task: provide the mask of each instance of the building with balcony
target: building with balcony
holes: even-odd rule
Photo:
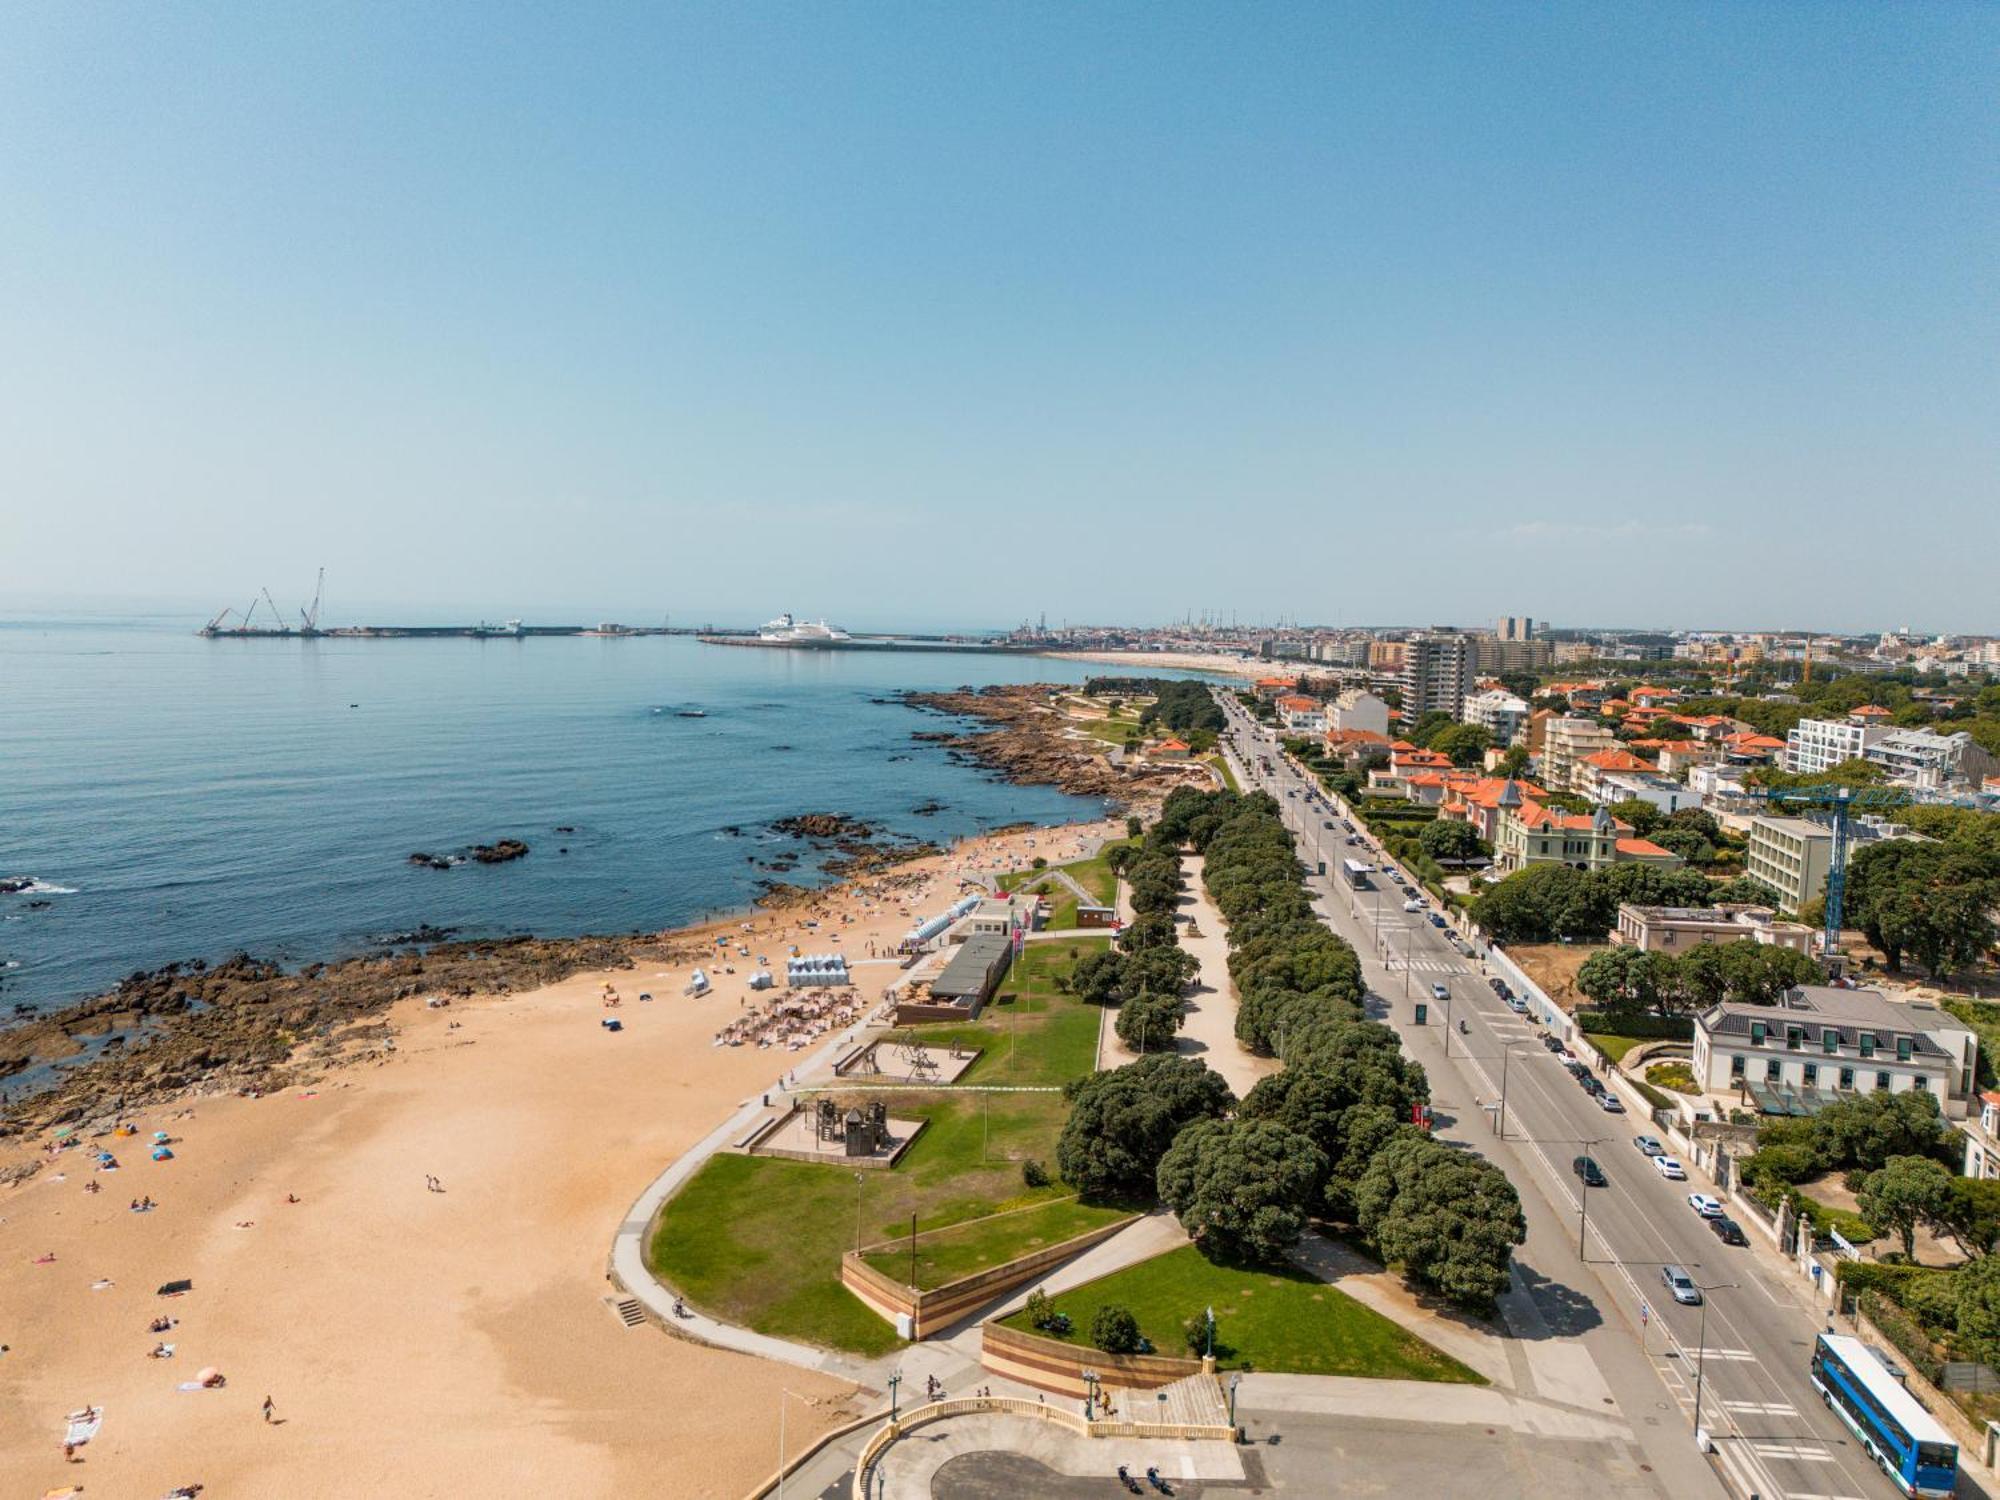
[[[1486,729],[1497,746],[1511,746],[1525,729],[1530,711],[1527,702],[1514,694],[1496,688],[1472,694],[1465,698],[1461,714],[1463,721]]]
[[[1784,755],[1784,769],[1795,774],[1818,773],[1850,760],[1863,758],[1868,747],[1887,733],[1865,722],[1852,719],[1836,720],[1802,719],[1788,733]]]
[[[1583,765],[1584,758],[1598,752],[1617,748],[1618,742],[1611,731],[1594,719],[1571,716],[1550,718],[1542,726],[1543,742],[1538,770],[1543,783],[1555,791],[1581,791],[1589,769]]]
[[[1416,634],[1404,643],[1401,682],[1402,713],[1405,723],[1414,724],[1427,712],[1440,711],[1458,718],[1475,677],[1475,655],[1473,637],[1454,631],[1440,630]]]

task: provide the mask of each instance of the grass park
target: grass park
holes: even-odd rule
[[[914,1268],[907,1233],[900,1242],[887,1242],[862,1257],[870,1267],[927,1291],[1132,1216],[1141,1209],[1107,1204],[1086,1204],[1073,1197],[1050,1200],[1028,1208],[916,1235]]]
[[[703,1311],[767,1334],[872,1356],[899,1347],[894,1328],[840,1285],[838,1264],[844,1252],[908,1235],[915,1215],[921,1285],[935,1285],[1074,1235],[1125,1212],[1114,1208],[1083,1208],[1060,1181],[1028,1189],[1021,1166],[1029,1158],[1050,1164],[1067,1108],[1059,1086],[1094,1067],[1099,1010],[1062,992],[1059,984],[1080,956],[1107,946],[1108,937],[1078,938],[1075,942],[1031,943],[977,1023],[917,1028],[917,1035],[935,1048],[959,1041],[984,1053],[953,1086],[894,1094],[895,1114],[929,1123],[893,1169],[861,1172],[803,1162],[723,1153],[712,1157],[665,1207],[647,1242],[648,1267]],[[1011,1209],[1045,1206],[948,1237],[930,1233]],[[895,1274],[907,1274],[906,1253]]]
[[[1403,1328],[1298,1267],[1218,1266],[1190,1244],[1053,1296],[1049,1307],[1070,1317],[1072,1328],[1067,1341],[1087,1344],[1094,1317],[1103,1306],[1129,1309],[1157,1353],[1180,1356],[1204,1351],[1189,1349],[1187,1329],[1205,1323],[1205,1309],[1214,1308],[1216,1364],[1220,1369],[1483,1384],[1481,1376]],[[1035,1333],[1025,1308],[1003,1320],[1004,1326]]]

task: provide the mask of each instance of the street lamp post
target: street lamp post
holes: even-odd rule
[[[898,1390],[903,1378],[899,1368],[890,1374],[887,1382],[892,1400],[891,1423],[896,1422],[898,1414]]]
[[[1578,1253],[1580,1261],[1587,1261],[1586,1243],[1587,1221],[1587,1196],[1590,1184],[1586,1178],[1579,1176],[1579,1207],[1580,1211]],[[1587,1153],[1594,1153],[1595,1146],[1601,1142],[1597,1137],[1581,1142]]]
[[[1236,1428],[1236,1408],[1237,1390],[1240,1383],[1240,1374],[1232,1374],[1228,1383],[1229,1424],[1234,1432]]]
[[[1709,1292],[1735,1288],[1739,1284],[1727,1283],[1698,1287],[1703,1294],[1698,1330],[1697,1368],[1693,1410],[1693,1423],[1698,1443],[1701,1439],[1700,1413],[1702,1400],[1705,1359],[1705,1320]]]
[[[1093,1420],[1095,1416],[1094,1407],[1100,1378],[1098,1372],[1093,1369],[1085,1369],[1080,1373],[1086,1384],[1086,1421]]]

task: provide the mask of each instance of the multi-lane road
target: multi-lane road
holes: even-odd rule
[[[1541,1043],[1539,1029],[1495,995],[1474,952],[1459,949],[1421,913],[1404,913],[1405,890],[1379,871],[1388,858],[1352,819],[1363,845],[1349,846],[1344,807],[1284,758],[1275,739],[1227,695],[1217,695],[1232,718],[1226,740],[1245,785],[1275,795],[1309,865],[1323,860],[1327,875],[1310,880],[1325,920],[1372,962],[1371,1011],[1394,1026],[1431,1073],[1441,1136],[1469,1143],[1507,1170],[1525,1198],[1539,1192],[1552,1214],[1531,1213],[1528,1251],[1549,1276],[1561,1265],[1568,1287],[1539,1286],[1536,1299],[1552,1314],[1580,1294],[1643,1355],[1679,1412],[1685,1443],[1693,1445],[1695,1401],[1733,1491],[1767,1500],[1876,1500],[1899,1493],[1812,1389],[1806,1368],[1814,1340],[1827,1321],[1772,1249],[1724,1244],[1687,1202],[1687,1193],[1715,1191],[1690,1164],[1688,1182],[1667,1181],[1634,1143],[1639,1134],[1658,1133],[1643,1115],[1606,1113]],[[1706,1293],[1700,1307],[1674,1303],[1660,1277],[1666,1264],[1682,1266]],[[1348,857],[1373,862],[1380,891],[1355,895],[1336,873]],[[1585,1190],[1572,1168],[1579,1154],[1593,1156],[1609,1181]],[[1962,1474],[1959,1494],[1983,1496]],[[1419,1000],[1429,1012],[1424,1028],[1414,1025]],[[1444,985],[1449,1009],[1432,996],[1432,985]],[[1548,1244],[1559,1228],[1568,1244]]]

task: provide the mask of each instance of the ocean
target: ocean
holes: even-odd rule
[[[0,1001],[51,1004],[87,997],[139,968],[242,951],[294,964],[347,956],[424,925],[465,935],[610,933],[661,928],[749,905],[770,873],[750,862],[795,847],[763,826],[801,811],[846,812],[903,837],[942,842],[1006,822],[1091,819],[1103,806],[1047,788],[1010,786],[910,736],[955,722],[884,699],[900,691],[1024,681],[1079,681],[1106,668],[1043,658],[920,653],[838,653],[711,647],[681,636],[623,639],[210,641],[192,634],[199,621],[180,618],[0,619],[0,875],[33,877],[34,887],[0,899]],[[524,839],[533,852],[512,864],[412,867],[411,852],[451,853],[502,838]],[[808,855],[788,880],[811,881],[816,868]]]

